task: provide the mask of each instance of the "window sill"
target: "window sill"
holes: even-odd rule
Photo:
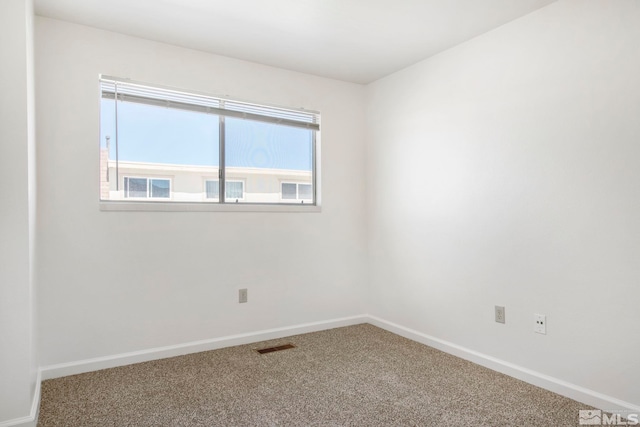
[[[317,205],[287,204],[254,204],[232,203],[218,204],[220,203],[190,203],[168,202],[141,202],[99,201],[100,211],[146,211],[151,212],[155,211],[166,212],[297,212],[308,213],[321,212],[321,207]]]

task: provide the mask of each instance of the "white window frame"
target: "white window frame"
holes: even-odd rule
[[[169,201],[172,199],[173,191],[173,183],[171,177],[157,176],[146,176],[128,175],[124,175],[122,179],[123,191],[122,197],[126,200],[141,201]],[[145,179],[147,182],[147,197],[131,197],[127,195],[128,191],[125,182],[129,179]],[[169,197],[151,197],[151,186],[150,182],[153,180],[163,180],[169,182]]]
[[[219,107],[201,106],[194,103],[194,108],[199,109],[205,108],[215,114],[219,113],[223,115],[263,121],[270,110],[283,112],[284,116],[280,117],[276,115],[270,119],[273,123],[295,125],[297,119],[295,113],[306,117],[312,115],[314,121],[302,126],[314,130],[312,137],[312,187],[314,198],[311,203],[288,203],[286,198],[280,203],[235,203],[235,200],[226,202],[222,199],[212,203],[194,202],[182,202],[172,201],[173,183],[170,178],[170,198],[122,198],[125,200],[103,200],[98,197],[100,210],[107,211],[230,211],[263,212],[321,212],[321,148],[320,113],[316,111],[286,107],[271,106],[226,98],[216,97],[197,91],[186,91],[170,87],[132,81],[133,80],[100,75],[101,93],[105,93],[101,85],[106,81],[141,87],[152,90],[173,92],[181,95],[203,98],[221,102]],[[221,190],[226,182],[224,159],[224,148],[221,148],[220,165],[221,171],[218,180],[222,180]],[[247,192],[246,183],[243,181],[243,198],[237,200],[244,200]],[[174,101],[164,101],[161,96],[157,101],[169,105]],[[206,199],[206,187],[203,201],[214,199]],[[114,97],[118,99],[119,95],[117,91]],[[290,118],[286,115],[290,113],[294,115]],[[224,141],[221,141],[221,147],[224,147]],[[145,203],[150,201],[154,203]]]

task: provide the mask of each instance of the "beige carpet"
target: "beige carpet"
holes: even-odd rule
[[[39,426],[398,426],[578,426],[578,409],[589,409],[585,405],[398,336],[368,324],[363,324],[264,342],[154,361],[50,380],[43,382]],[[292,343],[296,348],[260,355],[254,349],[285,344]]]

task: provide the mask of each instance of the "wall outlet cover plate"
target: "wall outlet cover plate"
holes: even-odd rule
[[[541,334],[546,334],[546,315],[538,314],[534,314],[534,332]]]
[[[495,322],[504,324],[506,319],[505,318],[505,307],[503,306],[495,306]]]

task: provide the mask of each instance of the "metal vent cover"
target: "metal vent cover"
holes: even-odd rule
[[[257,352],[261,354],[265,354],[278,351],[290,349],[296,347],[292,344],[289,343],[278,346],[260,349],[256,349]]]

